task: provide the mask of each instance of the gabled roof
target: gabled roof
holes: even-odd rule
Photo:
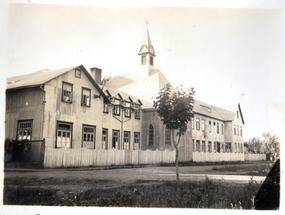
[[[215,106],[211,105],[208,104],[195,99],[194,101],[193,112],[199,114],[210,117],[220,120],[225,121],[233,121],[235,116],[235,113],[231,111]]]
[[[240,103],[238,103],[238,107],[241,117],[243,125],[244,124],[245,124],[243,115],[241,109]]]
[[[87,77],[89,80],[99,92],[103,97],[104,99],[108,101],[108,98],[104,93],[100,87],[95,81],[90,74],[85,68],[83,65],[78,65],[74,66],[61,69],[52,70],[46,69],[31,73],[24,75],[11,77],[7,79],[7,84],[6,89],[9,90],[25,88],[34,87],[42,85],[51,80],[57,77],[77,68],[81,70]]]
[[[148,29],[147,27],[146,30],[142,43],[141,47],[138,53],[138,55],[140,55],[148,53],[154,56],[155,56],[155,52],[152,44],[151,41]]]

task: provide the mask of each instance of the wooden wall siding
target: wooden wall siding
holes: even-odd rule
[[[199,152],[193,152],[193,161],[196,162],[212,162],[229,161],[244,161],[245,159],[244,153],[217,153]]]
[[[39,88],[31,88],[12,91],[8,91],[6,94],[6,103],[5,126],[5,137],[11,139],[16,139],[17,127],[17,120],[33,119],[32,135],[32,139],[42,139],[43,117],[43,106],[44,94],[42,90],[38,87]]]
[[[266,160],[266,154],[246,154],[245,155],[244,154],[245,158],[246,161],[259,160]]]
[[[99,166],[119,165],[136,164],[148,164],[171,163],[175,163],[175,151],[162,150],[157,150],[153,151],[149,150],[111,150],[93,150],[81,148],[75,149],[62,149],[46,148],[45,152],[44,167],[48,168],[61,167],[76,167]]]

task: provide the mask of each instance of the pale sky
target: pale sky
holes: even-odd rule
[[[282,138],[284,132],[285,112],[285,90],[283,82],[285,78],[281,68],[281,32],[281,10],[264,8],[227,8],[167,7],[137,7],[52,5],[22,4],[11,4],[9,8],[8,25],[8,69],[6,76],[18,75],[35,71],[46,68],[52,69],[79,64],[83,64],[87,69],[94,66],[103,69],[103,76],[127,73],[136,73],[138,69],[138,53],[145,30],[145,19],[150,23],[149,28],[152,41],[156,54],[155,67],[161,70],[171,83],[175,85],[193,86],[196,91],[196,98],[210,104],[226,107],[240,102],[245,120],[245,127],[244,132],[245,138],[261,136],[262,132],[268,130]]]

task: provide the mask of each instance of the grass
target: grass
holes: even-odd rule
[[[181,182],[181,194],[178,196],[175,182],[149,181],[137,181],[131,185],[112,188],[92,188],[81,192],[65,191],[57,189],[53,189],[22,187],[4,186],[4,204],[19,205],[39,205],[90,206],[107,206],[130,207],[167,207],[190,208],[232,208],[236,205],[249,210],[252,206],[251,199],[261,186],[253,181],[247,184],[232,184],[221,182],[215,182],[208,180],[200,182]]]

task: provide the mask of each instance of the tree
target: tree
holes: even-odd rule
[[[251,153],[264,153],[264,143],[261,139],[260,141],[260,138],[252,137],[254,138],[251,138],[249,139],[247,145],[248,143],[248,152]]]
[[[263,139],[265,146],[265,151],[266,153],[270,153],[274,154],[275,159],[278,159],[280,156],[280,145],[279,140],[277,136],[273,135],[269,132],[266,132],[262,134],[264,141]]]
[[[166,128],[171,130],[171,137],[173,145],[175,148],[176,178],[177,182],[177,189],[179,186],[180,181],[179,178],[179,168],[178,164],[179,152],[179,145],[181,137],[187,130],[187,125],[193,116],[193,107],[194,99],[193,97],[195,93],[194,89],[192,88],[184,90],[181,86],[174,89],[168,84],[165,88],[162,89],[157,97],[154,102],[154,106],[156,109],[160,117]]]

